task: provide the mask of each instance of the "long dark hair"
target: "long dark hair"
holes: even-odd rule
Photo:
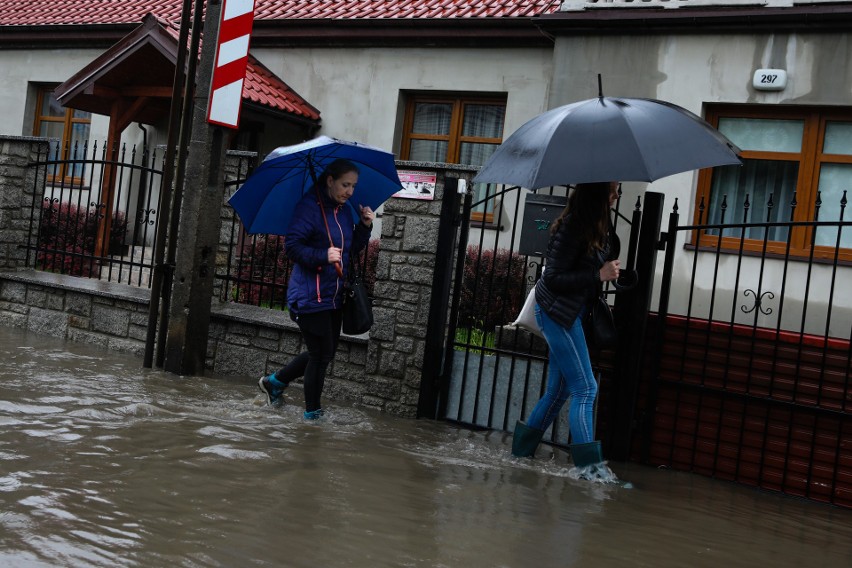
[[[587,252],[591,253],[596,249],[603,249],[605,245],[610,226],[609,214],[610,210],[609,204],[612,182],[580,183],[575,187],[569,197],[567,205],[551,227],[551,234],[555,234],[559,229],[563,221],[569,214],[573,216],[581,237],[587,244]]]

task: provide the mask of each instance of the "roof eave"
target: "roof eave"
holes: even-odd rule
[[[138,22],[129,24],[64,25],[28,26],[0,26],[0,48],[8,49],[37,47],[42,48],[48,46],[53,48],[70,47],[80,47],[81,43],[89,47],[98,47],[111,46],[139,26]]]
[[[533,18],[489,18],[346,20],[340,19],[306,20],[302,19],[276,20],[255,20],[252,35],[252,47],[378,47],[393,46],[418,47],[463,46],[513,46],[539,47],[552,45],[552,40],[538,29]]]
[[[616,33],[622,34],[639,33],[672,33],[738,31],[753,32],[766,30],[776,32],[829,30],[848,31],[852,16],[852,3],[844,4],[817,4],[788,7],[715,7],[664,9],[657,8],[589,9],[582,11],[569,11],[540,16],[535,22],[549,34]]]

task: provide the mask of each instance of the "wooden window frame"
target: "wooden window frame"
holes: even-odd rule
[[[46,96],[53,93],[54,87],[43,86],[38,88],[33,129],[33,135],[38,137],[43,123],[53,123],[62,124],[62,137],[60,141],[61,152],[59,158],[68,161],[71,148],[71,138],[73,131],[73,126],[77,124],[87,124],[91,129],[91,117],[87,118],[74,117],[75,109],[68,107],[63,107],[65,111],[64,116],[51,116],[43,113]],[[67,176],[68,163],[57,164],[59,175],[48,174],[47,180],[51,182],[63,182],[78,185],[82,183],[82,178],[75,176]]]
[[[706,120],[716,128],[721,118],[744,118],[802,120],[804,124],[801,152],[796,153],[743,150],[741,157],[746,158],[798,162],[799,168],[796,184],[796,197],[797,205],[793,222],[810,222],[814,219],[816,195],[822,164],[852,164],[852,155],[827,154],[822,151],[826,124],[833,121],[852,122],[852,107],[834,107],[743,105],[712,105],[707,108]],[[814,227],[791,227],[790,247],[789,256],[795,259],[808,259],[812,254],[815,260],[834,260],[836,250],[832,247],[816,245],[811,249]],[[703,231],[694,231],[690,243],[698,249],[739,252],[742,240],[737,237],[710,235]],[[708,211],[700,211],[700,203],[711,204],[711,192],[714,168],[700,170],[698,180],[694,214],[694,225],[707,224]],[[743,252],[747,254],[762,254],[764,250],[763,240],[745,238],[742,242]],[[766,254],[774,256],[785,256],[787,252],[787,241],[767,241]],[[852,249],[842,248],[837,253],[838,261],[852,261]],[[735,215],[741,204],[728,207]]]
[[[431,93],[429,94],[412,94],[407,98],[403,126],[402,146],[400,154],[402,160],[409,160],[411,144],[413,140],[443,141],[447,142],[447,153],[445,163],[459,164],[462,143],[502,144],[503,139],[462,135],[462,130],[465,108],[469,105],[483,105],[502,106],[504,110],[504,118],[507,100],[507,96],[490,96],[479,94],[447,93]],[[452,113],[448,135],[425,134],[413,133],[415,106],[422,103],[447,104],[452,104]],[[496,204],[493,198],[490,202],[491,208],[485,212],[471,212],[471,220],[485,224],[493,223]]]

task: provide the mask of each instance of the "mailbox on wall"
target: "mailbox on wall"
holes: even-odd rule
[[[550,234],[549,230],[553,222],[566,206],[567,196],[549,195],[542,195],[530,193],[526,195],[518,253],[531,256],[543,256],[546,251]]]

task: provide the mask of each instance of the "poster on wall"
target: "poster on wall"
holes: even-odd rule
[[[402,183],[403,189],[396,193],[394,197],[413,199],[433,200],[435,189],[437,176],[435,172],[411,171],[407,170],[398,170],[399,178]]]

